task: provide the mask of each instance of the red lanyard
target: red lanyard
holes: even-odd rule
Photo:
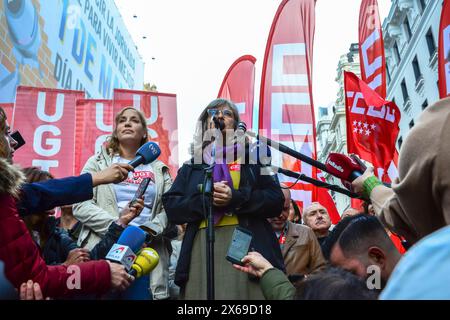
[[[280,245],[281,243],[281,245],[284,244],[286,241],[286,236],[284,232],[284,230],[283,230],[280,235],[278,239]]]

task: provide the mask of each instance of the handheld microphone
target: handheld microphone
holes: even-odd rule
[[[237,125],[236,132],[238,132],[238,134],[245,134],[247,131],[247,126],[245,122],[240,121]]]
[[[225,128],[225,124],[223,120],[221,119],[217,119],[214,115],[213,119],[214,125],[215,123],[215,128],[220,130],[221,131]]]
[[[128,226],[122,233],[117,242],[117,243],[112,246],[105,258],[111,261],[123,265],[129,272],[136,258],[135,252],[138,252],[144,243],[146,239],[146,235],[145,231],[138,227],[134,226]]]
[[[154,142],[147,142],[138,149],[136,153],[136,157],[128,163],[134,168],[142,164],[148,164],[154,161],[160,156],[161,152],[161,151],[158,145]]]
[[[327,168],[327,172],[341,179],[342,183],[349,189],[351,186],[351,182],[363,174],[363,168],[353,159],[343,154],[335,153],[330,153],[327,159],[325,164]]]
[[[159,256],[157,252],[152,248],[147,247],[142,249],[139,253],[136,259],[129,272],[132,275],[137,278],[147,275],[158,265],[159,261]]]

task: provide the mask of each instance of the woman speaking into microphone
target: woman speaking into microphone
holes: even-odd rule
[[[170,241],[163,236],[168,226],[167,217],[161,202],[161,195],[171,187],[171,179],[168,167],[158,159],[149,164],[142,164],[136,167],[134,171],[129,173],[128,178],[119,184],[111,184],[99,186],[94,189],[94,199],[74,205],[74,215],[83,225],[80,234],[78,244],[89,249],[96,245],[106,233],[109,227],[116,223],[123,225],[131,224],[142,228],[153,236],[151,246],[158,252],[160,259],[158,266],[151,272],[150,287],[153,299],[165,299],[169,297],[168,278],[168,273]],[[113,134],[107,139],[106,145],[101,148],[100,152],[89,159],[83,168],[83,172],[97,172],[107,167],[113,163],[127,163],[134,159],[137,151],[148,139],[146,120],[142,112],[132,107],[127,107],[120,111],[115,117]],[[129,214],[130,208],[129,204],[137,190],[140,183],[144,178],[150,178],[150,182],[144,195],[144,206],[139,208],[134,216]]]
[[[267,218],[278,216],[282,210],[284,197],[277,181],[269,175],[263,175],[258,164],[249,164],[247,158],[248,143],[239,143],[235,132],[240,119],[236,106],[230,101],[223,99],[216,99],[209,104],[200,115],[192,149],[193,158],[182,166],[170,190],[163,195],[163,202],[169,221],[179,225],[188,223],[182,245],[175,275],[175,283],[181,287],[181,299],[207,299],[207,275],[205,250],[207,223],[203,208],[204,198],[202,192],[206,169],[210,164],[215,163],[213,170],[213,189],[212,210],[214,218],[215,245],[214,247],[215,299],[264,299],[258,282],[233,268],[231,263],[225,258],[233,233],[238,226],[251,232],[252,238],[250,248],[259,252],[277,268],[284,270],[283,260],[277,240]]]

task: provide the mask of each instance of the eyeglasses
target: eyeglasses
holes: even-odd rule
[[[208,114],[210,117],[217,116],[220,111],[224,117],[233,118],[233,113],[232,111],[227,109],[223,110],[218,109],[214,108],[210,109],[208,109]]]

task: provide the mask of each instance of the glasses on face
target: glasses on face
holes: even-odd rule
[[[224,117],[233,118],[233,112],[230,110],[226,109],[222,110],[214,108],[210,109],[208,109],[208,115],[211,117],[220,115],[219,114],[220,111]]]

